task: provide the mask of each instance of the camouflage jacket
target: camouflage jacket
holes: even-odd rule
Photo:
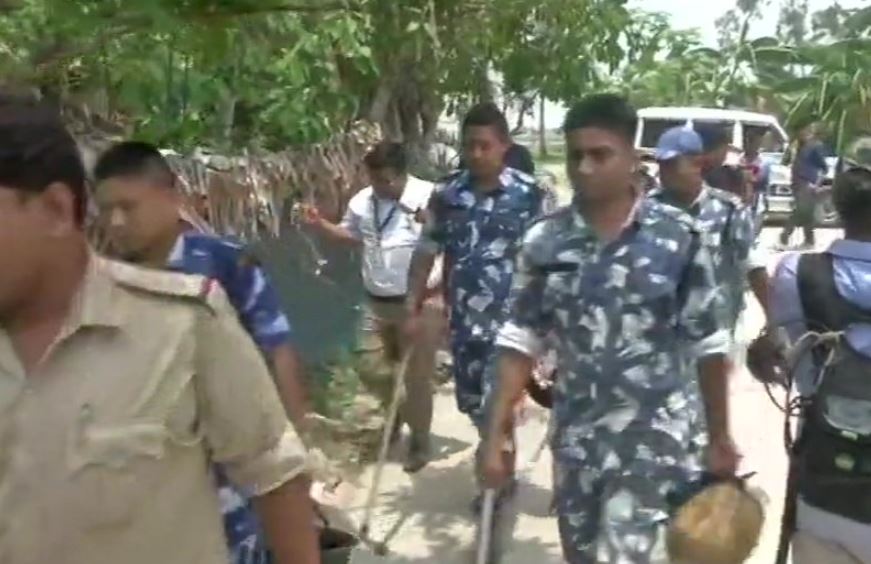
[[[446,277],[448,282],[447,296],[451,310],[451,327],[453,340],[492,340],[501,323],[505,301],[509,293],[516,255],[526,228],[541,210],[543,194],[532,176],[506,167],[501,176],[501,186],[493,192],[478,197],[474,191],[467,170],[456,174],[436,189],[430,201],[428,218],[419,244],[424,251],[432,253],[444,252]]]
[[[752,209],[742,203],[738,197],[728,192],[715,188],[705,186],[696,201],[687,208],[675,199],[669,191],[659,188],[650,193],[649,197],[662,203],[676,207],[685,211],[694,218],[703,242],[708,249],[714,264],[715,279],[722,288],[729,323],[734,323],[743,307],[746,273],[757,265],[751,255],[755,246],[756,232]]]
[[[729,339],[718,303],[723,301],[714,279],[714,266],[691,217],[674,208],[641,198],[621,235],[613,242],[602,242],[574,206],[563,208],[535,223],[527,232],[518,259],[506,322],[498,335],[497,344],[536,357],[547,342],[557,350],[559,373],[554,389],[554,455],[564,462],[591,460],[590,449],[611,439],[649,447],[671,445],[674,456],[680,456],[687,443],[704,430],[695,379],[688,369],[694,359],[727,352]]]

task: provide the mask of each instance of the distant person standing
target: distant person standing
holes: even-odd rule
[[[823,144],[817,139],[816,124],[809,124],[800,131],[792,162],[791,170],[793,201],[793,210],[780,236],[780,244],[784,247],[788,246],[789,240],[796,227],[801,227],[804,235],[803,247],[813,248],[815,244],[814,224],[817,201],[817,190],[821,177],[828,169]]]
[[[757,234],[761,229],[763,218],[766,207],[767,192],[770,181],[770,165],[763,160],[760,155],[764,134],[755,133],[748,136],[745,145],[745,151],[741,161],[741,167],[745,172],[751,185],[751,200],[750,204],[754,212]]]
[[[725,128],[711,124],[698,124],[693,128],[702,140],[703,152],[701,163],[705,183],[711,187],[726,190],[733,184],[725,163],[727,158],[731,140]]]

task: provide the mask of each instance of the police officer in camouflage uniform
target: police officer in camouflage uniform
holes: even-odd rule
[[[634,181],[637,162],[633,146],[638,116],[622,97],[596,94],[576,105],[566,117],[567,169],[576,194],[571,205],[540,219],[527,232],[518,258],[507,319],[498,336],[500,381],[492,409],[484,465],[485,480],[490,487],[500,487],[510,476],[501,451],[503,438],[510,432],[512,407],[529,381],[533,361],[549,336],[557,351],[560,376],[554,387],[552,447],[555,465],[555,503],[565,559],[572,564],[668,562],[663,536],[672,496],[690,484],[705,467],[716,475],[733,476],[739,458],[728,427],[726,354],[730,340],[717,305],[723,303],[714,281],[714,266],[692,219],[681,211],[644,197]],[[689,365],[696,364],[698,375],[689,372]]]
[[[756,235],[752,209],[732,193],[707,185],[703,179],[701,161],[703,146],[701,137],[692,128],[676,127],[665,132],[659,140],[655,155],[659,165],[661,185],[649,194],[650,198],[685,211],[694,218],[714,262],[716,279],[723,289],[728,326],[733,332],[744,304],[745,276],[765,310],[767,290],[766,257],[755,243]]]
[[[525,228],[541,210],[543,194],[533,177],[504,165],[504,155],[511,144],[507,123],[501,111],[494,104],[482,104],[471,109],[463,123],[464,159],[469,168],[454,175],[436,189],[431,198],[422,235],[410,267],[408,307],[411,328],[418,324],[427,292],[427,280],[435,257],[443,251],[445,277],[447,285],[446,304],[450,309],[450,339],[457,404],[461,412],[471,417],[477,427],[481,424],[485,369],[492,360],[494,339],[503,318],[504,304],[510,289],[515,257]]]

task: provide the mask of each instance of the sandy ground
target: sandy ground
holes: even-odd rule
[[[476,525],[469,506],[476,491],[472,475],[472,462],[477,435],[468,420],[456,410],[451,387],[445,387],[438,392],[434,429],[435,460],[417,475],[407,476],[401,469],[401,446],[385,469],[373,525],[373,538],[388,538],[390,552],[387,557],[377,557],[367,550],[357,550],[352,559],[353,564],[416,563],[467,564],[473,562]],[[783,417],[771,403],[764,391],[744,370],[733,374],[731,385],[734,434],[744,455],[741,471],[758,473],[750,480],[751,486],[763,491],[766,498],[767,517],[764,535],[760,545],[749,562],[753,564],[768,564],[773,561],[779,529],[786,464],[782,436]],[[531,405],[525,422],[519,429],[519,469],[521,480],[517,495],[502,525],[503,553],[502,564],[544,564],[561,562],[556,522],[548,513],[551,496],[551,460],[546,448],[535,463],[529,463],[545,434],[548,413]],[[356,487],[348,485],[340,489],[333,501],[346,509],[356,522],[360,520],[371,473],[370,469],[357,479]],[[747,342],[757,334],[761,321],[759,309],[752,300],[739,331],[740,339]],[[836,230],[819,232],[819,246],[825,245],[839,234]],[[763,231],[763,244],[770,245],[775,241],[778,230],[770,228]],[[772,264],[777,255],[772,252]]]

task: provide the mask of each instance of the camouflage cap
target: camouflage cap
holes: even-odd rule
[[[843,164],[842,169],[845,170],[851,168],[865,168],[871,171],[871,133],[859,137],[852,142],[850,144],[844,152],[842,159]]]

